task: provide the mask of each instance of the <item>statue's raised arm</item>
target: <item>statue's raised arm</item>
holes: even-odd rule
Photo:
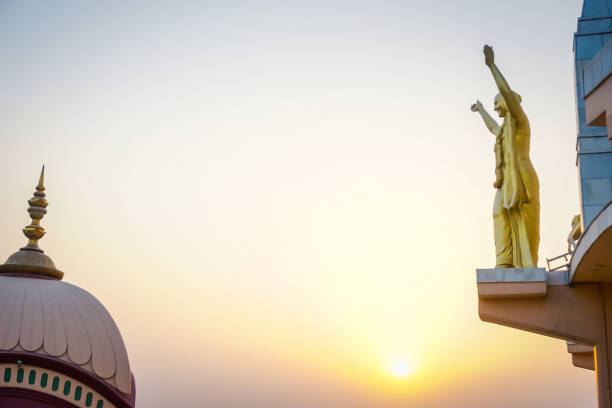
[[[481,102],[478,99],[471,107],[471,112],[478,112],[486,125],[490,132],[497,136],[500,132],[501,128],[497,122],[490,115],[483,106]]]
[[[505,101],[511,115],[521,123],[527,122],[527,118],[515,93],[511,89],[508,83],[494,62],[494,54],[493,49],[490,45],[485,45],[483,50],[485,57],[485,63],[490,69],[500,93]]]

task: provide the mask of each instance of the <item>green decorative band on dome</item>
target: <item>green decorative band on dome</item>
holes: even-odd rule
[[[36,379],[36,372],[35,370],[31,370],[29,373],[28,378],[28,382],[31,386],[32,385],[35,383]]]
[[[64,385],[63,392],[64,395],[68,395],[70,394],[71,386],[71,381],[65,381]]]
[[[2,382],[0,382],[0,388],[5,387],[21,388],[25,389],[34,390],[60,398],[74,406],[83,408],[92,407],[101,408],[115,406],[107,400],[93,389],[83,383],[72,378],[49,369],[34,366],[0,363],[0,375]],[[48,387],[50,379],[51,386]]]

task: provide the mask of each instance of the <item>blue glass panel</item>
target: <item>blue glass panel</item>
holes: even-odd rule
[[[585,179],[581,181],[582,199],[583,205],[599,205],[603,206],[612,200],[612,178],[601,178],[599,179]]]
[[[612,14],[612,4],[611,0],[584,0],[582,13],[581,17],[584,18],[601,17],[608,16]]]
[[[589,224],[593,221],[594,217],[600,212],[603,207],[604,206],[597,205],[599,206],[583,206],[583,210],[582,212],[584,223],[585,229],[587,228]]]
[[[579,24],[579,31],[581,34],[598,33],[604,32],[609,30],[610,23],[608,19],[599,19],[597,20],[593,20],[581,21]]]
[[[608,178],[612,178],[612,153],[598,153],[594,154],[587,154],[579,156],[580,175],[582,179]]]
[[[588,58],[589,59],[596,55],[603,43],[603,35],[587,35],[585,36],[580,36],[576,38],[576,57],[580,59]]]
[[[600,137],[578,137],[578,150],[580,153],[595,152],[612,152],[612,142],[609,141],[606,136]]]

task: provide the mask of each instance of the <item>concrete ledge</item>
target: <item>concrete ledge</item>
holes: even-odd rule
[[[572,364],[576,367],[590,370],[595,371],[595,364],[594,353],[576,353],[572,354]]]
[[[567,350],[572,356],[572,364],[577,367],[590,370],[595,370],[595,364],[594,347],[588,345],[567,341]]]
[[[547,272],[547,284],[550,286],[554,286],[567,285],[571,282],[569,270],[557,270],[553,271]]]
[[[546,296],[547,290],[546,282],[503,282],[497,283],[489,282],[477,283],[478,289],[478,296],[483,299],[498,298],[513,298],[536,297],[541,297]]]
[[[491,269],[476,269],[478,293],[479,297],[484,299],[497,298],[541,297],[546,296],[547,288],[548,274],[544,268],[495,268]]]
[[[567,349],[568,353],[593,353],[595,347],[591,346],[577,343],[573,342],[567,341]]]
[[[492,268],[490,269],[476,269],[477,279],[477,283],[490,282],[547,282],[547,273],[545,268]]]

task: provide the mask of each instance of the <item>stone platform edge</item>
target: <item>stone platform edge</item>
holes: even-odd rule
[[[569,271],[566,270],[547,272],[545,268],[491,268],[489,269],[476,269],[476,274],[479,299],[480,298],[486,299],[495,298],[546,297],[547,290],[547,286],[567,285],[569,282]]]

